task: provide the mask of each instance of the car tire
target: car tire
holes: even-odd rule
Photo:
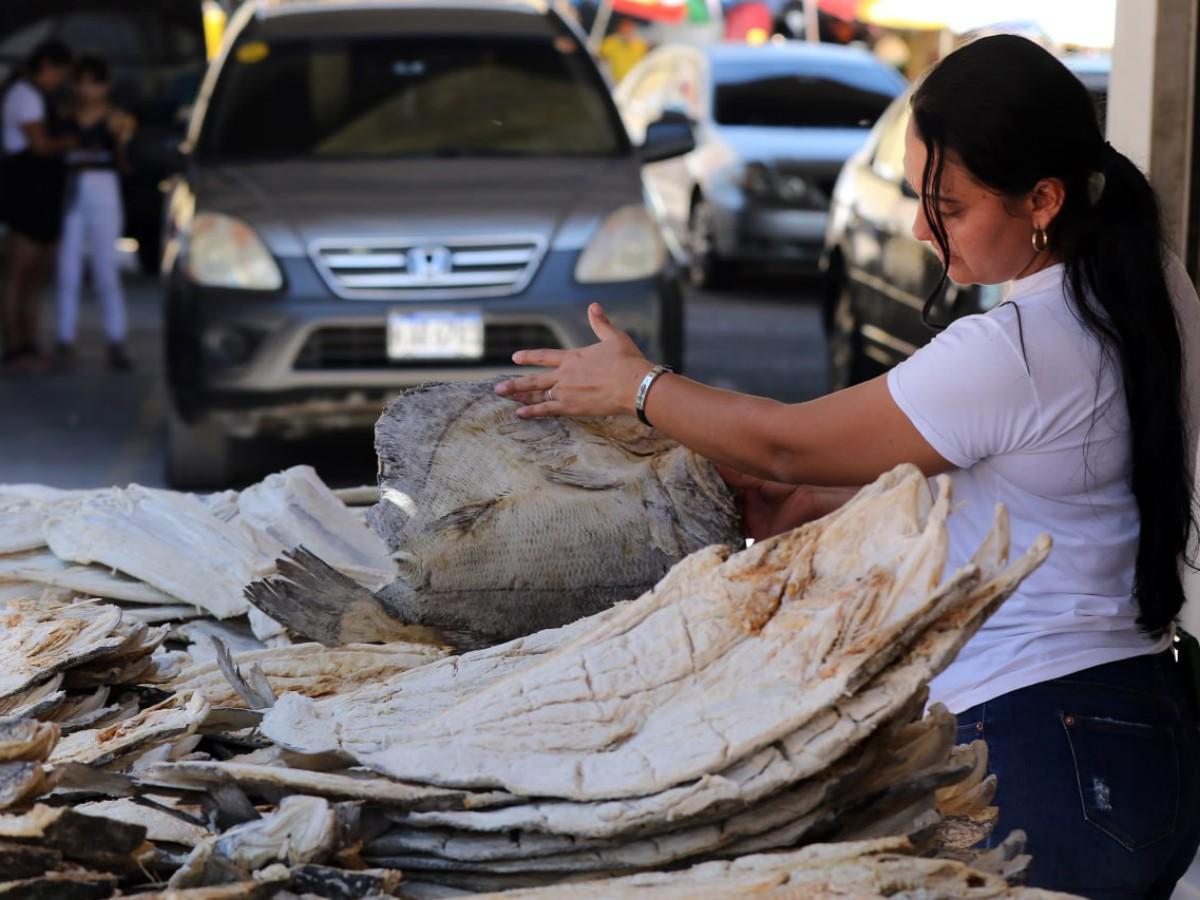
[[[689,283],[696,289],[717,289],[727,285],[730,279],[732,266],[729,262],[720,258],[716,249],[716,223],[711,204],[703,198],[699,198],[694,202],[689,216],[688,231],[688,260],[687,271]]]
[[[843,389],[871,378],[869,363],[864,353],[861,330],[853,305],[853,297],[848,283],[844,278],[837,288],[828,332],[827,361],[828,387],[829,392]]]
[[[188,423],[172,408],[167,415],[166,476],[168,484],[175,489],[213,489],[227,487],[235,474],[232,439],[214,422],[205,420],[195,423]]]

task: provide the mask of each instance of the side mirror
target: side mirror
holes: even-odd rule
[[[695,137],[691,120],[685,114],[675,111],[667,111],[657,120],[646,126],[645,138],[639,150],[642,161],[647,164],[684,155],[695,149]]]

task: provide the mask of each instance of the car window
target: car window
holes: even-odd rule
[[[334,158],[518,155],[608,156],[627,151],[602,80],[583,48],[572,39],[363,36],[263,42],[244,32],[221,72],[199,137],[198,154],[247,158],[304,156]]]
[[[906,101],[898,104],[890,113],[878,143],[872,165],[878,175],[890,181],[900,183],[904,178],[905,135],[911,112],[910,104]]]
[[[757,62],[739,58],[716,61],[714,65],[714,116],[718,124],[735,126],[798,127],[870,127],[906,85],[893,69],[872,62],[793,59],[774,59]]]

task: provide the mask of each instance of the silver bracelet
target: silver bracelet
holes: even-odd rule
[[[652,385],[660,375],[675,371],[671,367],[659,364],[653,366],[640,383],[636,396],[635,408],[637,417],[641,423],[648,427],[653,427],[645,414],[644,407],[647,396]]]

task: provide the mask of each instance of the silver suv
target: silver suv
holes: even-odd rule
[[[571,347],[591,342],[586,305],[598,299],[653,357],[677,364],[682,353],[682,311],[676,271],[645,202],[641,164],[686,153],[695,145],[686,117],[669,115],[649,128],[643,145],[633,147],[581,33],[543,5],[523,0],[380,0],[342,4],[260,0],[241,7],[203,85],[185,146],[186,170],[169,197],[163,266],[168,284],[166,354],[172,401],[168,440],[168,477],[177,486],[216,486],[233,475],[234,441],[266,436],[301,437],[322,431],[371,425],[385,401],[406,386],[430,380],[478,379],[511,371],[510,353],[524,347]]]

